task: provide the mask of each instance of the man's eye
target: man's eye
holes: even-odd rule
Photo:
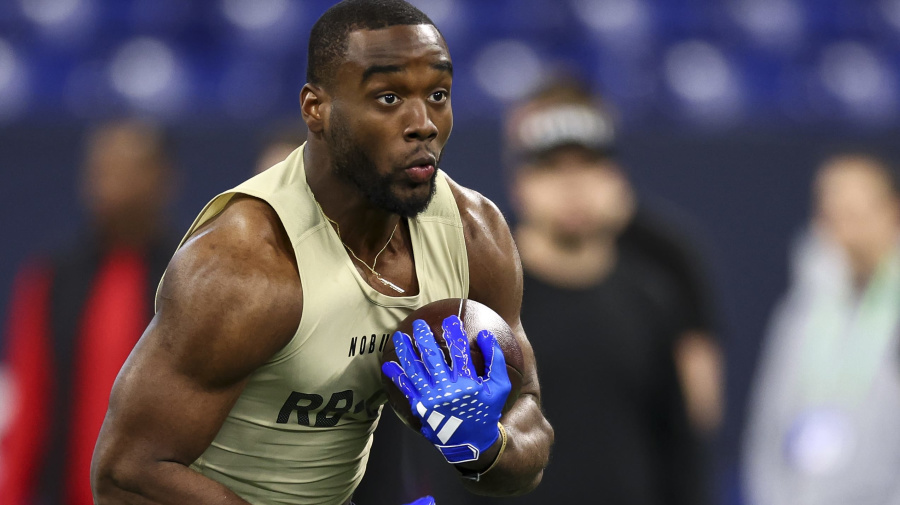
[[[431,101],[440,103],[446,101],[446,100],[448,96],[447,92],[443,91],[438,91],[431,94]]]
[[[376,99],[384,104],[388,105],[392,105],[396,103],[399,99],[396,95],[392,94],[388,94],[380,96]]]

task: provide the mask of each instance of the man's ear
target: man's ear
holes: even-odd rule
[[[300,101],[302,117],[311,133],[321,133],[324,129],[325,121],[325,117],[327,113],[327,95],[321,87],[307,82],[302,89],[300,95]]]

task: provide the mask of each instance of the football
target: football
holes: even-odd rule
[[[445,362],[450,363],[449,351],[443,336],[442,325],[444,318],[457,314],[462,322],[469,341],[469,348],[472,360],[473,372],[484,377],[484,360],[476,341],[476,337],[481,330],[489,330],[496,338],[503,352],[511,385],[511,390],[503,409],[504,414],[513,405],[518,397],[523,379],[524,359],[516,338],[512,330],[502,317],[488,307],[478,302],[466,299],[451,298],[432,302],[414,311],[397,326],[396,330],[412,336],[413,321],[420,319],[425,321],[433,331],[436,341],[443,351]],[[395,412],[405,424],[418,431],[421,425],[417,416],[413,414],[409,402],[388,377],[382,374],[382,382],[387,394],[389,403]],[[393,342],[389,339],[383,351],[381,362],[398,361]]]

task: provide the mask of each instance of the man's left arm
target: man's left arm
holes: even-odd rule
[[[503,317],[515,333],[524,358],[524,373],[520,394],[513,407],[502,416],[500,421],[507,433],[506,446],[499,456],[501,441],[497,442],[476,461],[455,466],[465,475],[487,471],[480,474],[477,481],[469,478],[463,478],[464,487],[477,494],[499,496],[514,495],[526,493],[538,485],[548,461],[555,433],[542,412],[540,390],[534,353],[521,325],[520,314],[523,288],[521,262],[507,223],[495,205],[478,193],[461,187],[451,181],[464,226],[470,276],[469,298],[486,305]]]

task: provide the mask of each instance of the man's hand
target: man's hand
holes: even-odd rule
[[[459,318],[454,315],[443,320],[443,334],[451,356],[451,364],[449,368],[430,328],[423,320],[413,321],[414,346],[409,336],[399,331],[392,336],[399,362],[385,362],[381,369],[405,395],[413,411],[422,421],[422,434],[440,450],[449,463],[455,464],[477,460],[481,453],[491,447],[500,435],[498,423],[511,386],[507,373],[505,359],[494,335],[486,330],[479,332],[476,342],[484,358],[485,368],[484,378],[477,375],[470,369],[471,359],[467,335]]]

